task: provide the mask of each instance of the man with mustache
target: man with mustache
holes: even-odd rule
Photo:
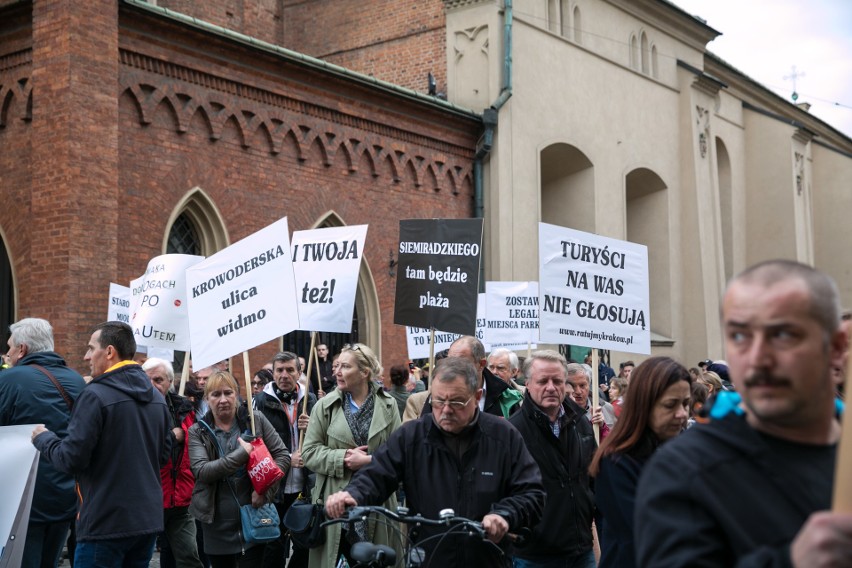
[[[374,455],[372,461],[355,475],[345,490],[331,495],[326,501],[326,510],[331,519],[342,515],[346,506],[380,504],[403,483],[409,512],[437,520],[442,509],[452,508],[457,515],[481,521],[490,542],[499,543],[508,532],[535,525],[541,516],[545,498],[540,472],[517,430],[503,419],[481,411],[478,402],[482,395],[475,367],[467,357],[449,357],[438,363],[432,385],[431,412],[402,425]],[[444,568],[492,568],[509,566],[509,558],[500,549],[469,536],[465,532],[423,526],[411,535],[426,550],[426,564]]]
[[[792,566],[797,567],[848,566],[852,553],[852,515],[829,512],[840,427],[836,419],[831,369],[841,363],[848,338],[840,326],[838,288],[828,276],[796,261],[777,260],[760,263],[737,276],[729,285],[723,298],[722,319],[730,376],[743,404],[707,425],[698,426],[664,446],[648,463],[639,485],[635,509],[637,564],[643,566]]]

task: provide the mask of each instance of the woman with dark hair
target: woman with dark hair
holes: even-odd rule
[[[591,463],[589,470],[595,481],[596,504],[603,517],[600,527],[601,553],[599,568],[615,567],[626,568],[635,566],[633,534],[633,515],[636,488],[643,466],[660,444],[680,434],[686,426],[691,398],[691,377],[686,368],[668,357],[653,357],[642,363],[632,372],[628,396],[624,400],[621,415],[607,438],[602,442]]]
[[[252,397],[262,392],[266,385],[274,380],[272,372],[267,369],[263,368],[256,372],[251,382],[251,393]]]
[[[409,378],[409,370],[408,366],[402,365],[395,365],[391,367],[389,374],[391,386],[386,393],[396,400],[399,410],[400,418],[402,417],[407,400],[410,395],[407,385]]]

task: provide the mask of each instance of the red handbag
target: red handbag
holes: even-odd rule
[[[284,474],[274,460],[265,444],[261,438],[257,438],[250,442],[254,449],[249,456],[249,460],[247,466],[248,473],[255,491],[261,495],[265,494],[270,488],[274,484],[283,478]]]

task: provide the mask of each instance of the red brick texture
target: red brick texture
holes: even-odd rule
[[[442,0],[282,0],[206,0],[202,2],[191,0],[158,0],[159,5],[271,43],[285,47],[420,92],[427,92],[429,71],[437,78],[439,91],[446,92],[446,59],[445,14]]]
[[[332,210],[347,224],[369,224],[365,257],[374,277],[380,304],[383,359],[393,361],[405,359],[405,329],[393,324],[394,280],[387,272],[388,253],[397,247],[399,218],[470,217],[473,209],[472,156],[481,127],[479,121],[312,69],[114,1],[78,3],[56,0],[34,0],[32,36],[0,26],[0,125],[0,191],[19,207],[0,210],[0,227],[7,240],[15,271],[19,302],[17,317],[40,316],[50,318],[57,332],[57,350],[79,369],[89,326],[105,319],[108,282],[125,283],[142,273],[149,258],[161,253],[169,217],[188,192],[201,187],[221,213],[232,243],[287,215],[291,230],[308,229]],[[27,50],[31,40],[30,63],[9,64],[10,53]],[[272,343],[252,352],[252,366],[272,355]],[[31,97],[32,121],[27,121],[27,99]]]

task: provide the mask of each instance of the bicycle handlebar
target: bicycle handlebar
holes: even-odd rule
[[[419,515],[408,515],[402,511],[393,511],[381,506],[356,506],[347,509],[346,514],[336,519],[332,519],[321,523],[322,528],[331,525],[366,520],[370,514],[379,514],[391,520],[411,525],[454,527],[463,526],[482,538],[486,538],[485,530],[480,522],[456,515],[452,509],[441,510],[441,519],[430,519]]]

